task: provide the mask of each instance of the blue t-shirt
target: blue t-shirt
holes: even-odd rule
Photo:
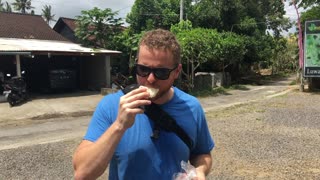
[[[186,144],[173,132],[160,131],[159,138],[155,139],[150,137],[153,131],[153,121],[148,118],[145,114],[137,114],[134,125],[126,131],[116,149],[110,164],[109,180],[144,180],[142,179],[163,180],[172,179],[173,174],[181,172],[181,168],[180,164],[182,160],[188,162],[190,155],[209,153],[214,148],[214,142],[210,135],[207,125],[206,119],[202,108],[198,100],[194,97],[174,87],[174,97],[169,101],[160,107],[173,117],[177,123],[189,136],[193,140],[193,145],[191,152]],[[99,104],[93,116],[84,139],[94,142],[106,131],[116,119],[120,98],[123,94],[121,90],[113,94],[110,94],[104,97]]]

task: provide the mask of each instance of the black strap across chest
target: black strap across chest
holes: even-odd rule
[[[154,130],[152,135],[150,136],[154,139],[157,139],[161,130],[163,130],[169,132],[174,132],[189,148],[191,151],[193,144],[193,142],[186,132],[176,123],[175,119],[170,116],[169,114],[156,104],[152,103],[151,105],[143,107],[145,111],[145,113],[154,123]],[[122,90],[125,95],[127,93],[134,89],[139,87],[139,85],[133,84],[135,85],[130,85],[125,88]]]
[[[150,105],[145,107],[145,113],[154,123],[154,129],[156,132],[162,130],[169,132],[174,132],[189,148],[191,150],[193,143],[189,136],[188,135],[176,122],[171,116],[157,105],[153,103]],[[153,137],[156,138],[158,137]]]

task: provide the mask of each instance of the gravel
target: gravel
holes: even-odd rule
[[[22,147],[14,149],[4,150],[0,151],[0,159],[1,163],[0,168],[0,179],[22,179],[72,179],[73,175],[73,171],[71,161],[72,153],[77,145],[81,139],[77,139],[73,140],[56,143],[43,144],[32,146]]]
[[[320,177],[320,110],[319,105],[320,97],[320,93],[310,93],[294,91],[286,95],[274,98],[248,104],[235,106],[219,111],[211,111],[207,113],[209,126],[216,143],[216,147],[212,153],[214,162],[213,167],[208,179],[316,179]]]

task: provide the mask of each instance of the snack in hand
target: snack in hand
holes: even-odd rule
[[[148,87],[144,86],[140,86],[140,87],[144,87],[148,89],[147,90],[150,95],[149,97],[152,98],[156,96],[159,90],[159,89]]]

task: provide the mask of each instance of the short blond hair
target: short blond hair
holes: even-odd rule
[[[175,65],[176,64],[179,64],[181,60],[181,50],[180,45],[177,40],[174,34],[171,32],[167,30],[161,29],[157,29],[155,30],[147,31],[142,37],[139,44],[139,48],[144,45],[145,46],[146,46],[150,49],[160,49],[167,50],[171,52],[173,56]],[[138,51],[139,54],[139,50]]]

